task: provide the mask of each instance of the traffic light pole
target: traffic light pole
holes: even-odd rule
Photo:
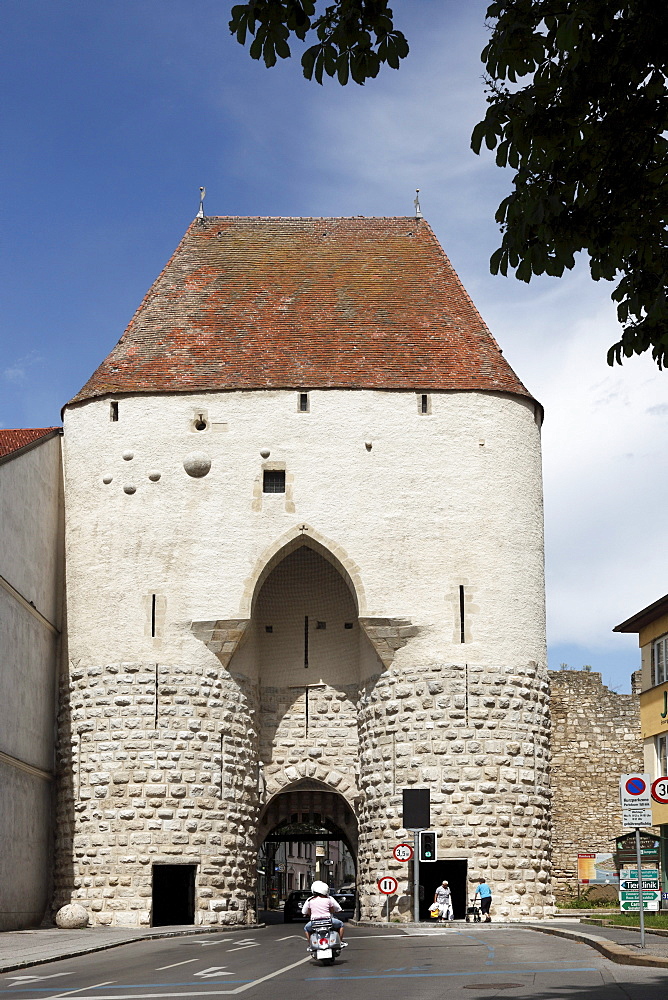
[[[419,923],[419,877],[420,835],[421,829],[413,829],[414,844],[413,859],[413,917],[415,923]]]

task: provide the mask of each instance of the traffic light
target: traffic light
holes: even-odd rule
[[[435,831],[421,831],[419,835],[419,859],[420,863],[433,862],[437,861],[437,835]]]

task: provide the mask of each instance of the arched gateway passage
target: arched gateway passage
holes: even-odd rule
[[[263,790],[256,841],[259,854],[259,898],[277,891],[283,899],[291,889],[301,889],[317,877],[336,884],[354,878],[358,843],[357,821],[352,805],[359,796],[357,778],[359,766],[358,705],[360,684],[360,650],[377,660],[364,631],[360,631],[358,604],[351,577],[337,559],[310,538],[293,539],[271,558],[268,570],[260,575],[253,598],[250,635],[232,666],[252,664],[258,684],[258,747]]]
[[[357,820],[351,806],[343,797],[318,781],[304,780],[273,797],[263,810],[258,829],[258,868],[259,872],[258,901],[262,908],[279,905],[292,890],[308,889],[314,879],[323,879],[336,889],[355,880],[358,836]]]

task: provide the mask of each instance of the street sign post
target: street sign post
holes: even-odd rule
[[[644,826],[651,826],[653,821],[651,803],[652,799],[650,778],[648,774],[623,774],[620,778],[620,798],[622,809],[622,826],[638,828]]]
[[[411,845],[406,843],[400,843],[395,846],[393,853],[395,860],[402,862],[409,862],[413,857],[413,849]]]
[[[377,885],[381,893],[385,894],[387,899],[386,910],[386,919],[389,924],[390,917],[390,896],[397,892],[398,886],[398,881],[392,876],[382,876],[377,880]]]
[[[642,866],[640,827],[652,824],[652,810],[651,806],[652,792],[650,778],[647,773],[621,774],[620,781],[620,800],[622,808],[622,822],[624,826],[635,827],[636,857],[638,880],[637,901],[620,899],[620,909],[625,910],[637,905],[639,913],[640,933],[640,947],[645,948],[644,910],[650,907],[645,905]],[[658,908],[658,899],[650,901]]]

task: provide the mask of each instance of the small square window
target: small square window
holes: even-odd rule
[[[264,470],[263,477],[263,493],[285,493],[285,470]]]

